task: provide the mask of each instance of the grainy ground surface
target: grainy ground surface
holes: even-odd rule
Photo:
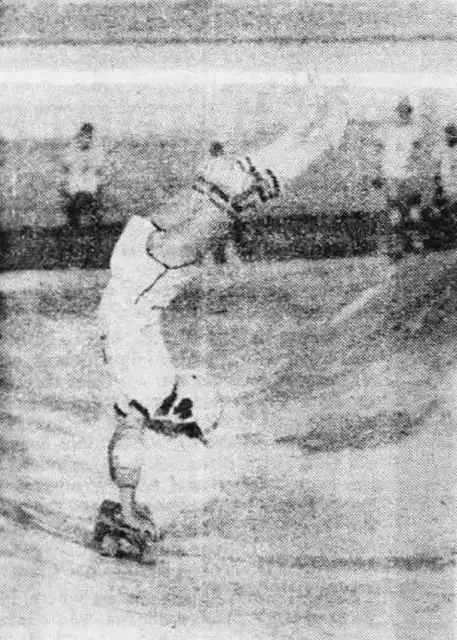
[[[150,436],[141,491],[168,532],[168,550],[154,568],[100,558],[84,546],[100,500],[112,493],[106,470],[106,445],[111,431],[109,405],[97,340],[95,310],[107,273],[78,271],[5,273],[1,275],[2,399],[0,428],[1,638],[140,638],[249,639],[450,640],[454,637],[455,475],[457,256],[453,252],[406,259],[393,267],[379,259],[245,264],[233,271],[208,270],[179,297],[164,319],[165,332],[177,366],[205,368],[221,386],[228,410],[207,451],[190,441],[170,441]],[[363,307],[333,326],[329,321],[370,287],[372,294]],[[37,529],[33,513],[62,539]]]

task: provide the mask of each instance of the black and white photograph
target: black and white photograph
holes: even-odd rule
[[[0,0],[0,639],[11,640],[456,640],[457,473],[457,1],[451,0]]]

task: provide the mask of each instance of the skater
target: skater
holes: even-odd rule
[[[111,555],[121,552],[142,557],[158,535],[148,509],[137,505],[136,492],[140,479],[144,430],[149,428],[170,437],[185,436],[199,440],[204,444],[214,421],[213,409],[201,410],[192,391],[199,381],[193,376],[178,376],[162,336],[161,315],[184,284],[197,273],[202,259],[217,239],[225,236],[232,220],[242,212],[258,209],[262,203],[280,196],[282,187],[295,178],[332,144],[339,144],[348,120],[344,106],[336,95],[330,103],[326,103],[305,123],[300,123],[271,145],[250,156],[231,162],[231,170],[214,171],[197,179],[192,191],[184,191],[154,213],[152,220],[134,215],[127,224],[113,252],[110,263],[111,277],[102,299],[101,310],[105,362],[113,382],[114,394],[114,432],[108,450],[110,474],[119,491],[119,503],[105,501],[101,506],[95,530],[95,539],[102,552]]]
[[[111,278],[103,296],[101,314],[105,326],[104,355],[115,388],[114,409],[115,430],[109,448],[109,465],[111,477],[119,489],[119,505],[104,502],[101,509],[99,523],[117,510],[124,531],[138,532],[140,542],[157,540],[157,532],[146,508],[137,506],[135,495],[140,478],[142,442],[144,429],[149,428],[171,437],[183,435],[206,442],[205,431],[212,426],[212,416],[202,415],[189,388],[199,383],[191,377],[186,379],[177,375],[162,335],[161,316],[180,288],[197,273],[199,263],[217,238],[225,235],[230,221],[227,209],[215,205],[207,194],[200,194],[199,200],[193,199],[194,210],[185,210],[181,202],[174,200],[156,216],[169,226],[164,230],[149,219],[135,216],[130,219],[113,252],[110,264]],[[271,196],[280,194],[273,175],[262,178],[243,173],[242,177],[251,198],[257,197],[251,187],[269,190]],[[112,538],[106,534],[104,543],[97,532],[97,537],[104,553],[115,555],[117,550]],[[145,549],[133,547],[131,539],[123,541],[123,551],[128,555],[143,555]]]
[[[63,164],[63,170],[65,175],[62,187],[62,193],[64,197],[67,222],[71,228],[78,229],[82,226],[98,225],[102,198],[102,184],[105,161],[103,150],[96,138],[94,125],[87,122],[82,124],[79,130],[71,144]]]
[[[384,254],[403,253],[403,230],[420,220],[421,193],[416,184],[413,163],[413,152],[420,147],[421,131],[415,120],[413,107],[407,95],[400,100],[395,109],[395,118],[393,123],[389,123],[378,130],[376,138],[380,150],[378,171],[373,183],[374,187],[382,190],[385,201],[385,207],[380,216],[379,229],[379,251]]]

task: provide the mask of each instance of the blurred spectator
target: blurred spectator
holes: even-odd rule
[[[105,159],[103,150],[95,135],[94,126],[90,123],[83,123],[69,147],[63,166],[65,176],[62,188],[65,201],[65,208],[68,223],[72,228],[77,229],[81,226],[90,225],[98,225],[102,201],[103,175]]]
[[[420,210],[422,198],[415,170],[414,156],[421,145],[421,129],[414,118],[414,109],[407,96],[400,100],[395,109],[395,119],[378,130],[376,137],[379,147],[379,161],[377,175],[373,182],[374,188],[382,189],[385,200],[385,207],[380,220],[380,244],[379,248],[382,253],[389,253],[420,248],[421,241],[415,232],[420,225],[421,214]]]
[[[217,140],[211,143],[209,150],[209,158],[201,168],[197,172],[197,176],[194,187],[199,191],[204,192],[211,186],[223,184],[226,182],[230,183],[230,179],[233,173],[233,160],[228,158],[225,154],[224,145]],[[227,181],[223,179],[225,175],[229,176]]]
[[[211,180],[211,175],[215,173],[218,174],[221,167],[223,168],[227,165],[227,161],[223,144],[219,141],[216,141],[210,144],[209,153],[210,157],[203,169],[201,173],[204,175],[207,180]]]
[[[197,174],[197,182],[208,183],[221,183],[221,177],[225,174],[231,175],[233,171],[232,160],[226,156],[223,144],[219,141],[215,141],[210,145],[209,152],[209,158],[207,162]],[[228,263],[230,267],[239,266],[240,261],[234,241],[239,233],[236,223],[234,223],[229,237],[218,241],[215,245],[212,253],[208,254],[209,260],[217,264],[223,264]]]
[[[378,178],[383,184],[389,199],[396,199],[398,192],[398,188],[402,182],[411,177],[413,172],[412,152],[420,143],[421,131],[413,115],[414,109],[407,97],[400,100],[395,110],[395,119],[378,130],[376,137],[380,147],[380,154],[378,172]]]
[[[449,123],[444,129],[444,135],[434,151],[434,157],[438,165],[435,179],[437,187],[437,195],[451,202],[457,202],[457,126],[453,123]]]
[[[437,163],[435,178],[435,192],[432,205],[426,208],[423,213],[424,231],[426,248],[434,250],[444,249],[454,246],[457,238],[457,128],[455,123],[450,123],[443,129],[443,134],[433,152],[433,158]]]

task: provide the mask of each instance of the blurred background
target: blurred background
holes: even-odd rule
[[[370,252],[374,249],[378,213],[385,205],[374,185],[379,152],[373,132],[392,118],[397,101],[407,94],[414,106],[424,142],[414,157],[414,172],[425,194],[432,193],[435,167],[431,151],[444,125],[454,120],[457,86],[453,73],[457,59],[455,40],[456,8],[455,2],[291,1],[279,3],[267,0],[217,2],[206,0],[179,2],[58,2],[5,2],[0,9],[0,219],[3,249],[0,267],[5,268],[75,264],[103,267],[123,222],[133,213],[149,215],[160,202],[191,183],[213,140],[222,140],[228,153],[241,154],[271,139],[304,114],[310,102],[310,81],[330,86],[343,82],[349,91],[350,123],[341,147],[310,167],[282,202],[269,208],[266,223],[254,222],[239,225],[237,242],[240,253],[247,256],[255,244],[257,257],[316,257]],[[67,147],[83,122],[92,122],[105,154],[105,178],[99,220],[105,232],[95,240],[89,224],[83,233],[70,233],[62,197],[63,165]],[[103,244],[83,259],[76,244]],[[326,242],[314,237],[318,230],[324,234]]]
[[[455,246],[455,202],[436,198],[437,147],[449,161],[457,154],[457,132],[452,132],[453,147],[444,145],[444,128],[457,120],[455,4],[442,2],[246,2],[5,2],[0,7],[0,269],[0,305],[0,424],[1,638],[124,638],[309,640],[455,640],[457,317],[457,264]],[[97,314],[110,252],[125,220],[132,214],[151,215],[160,203],[190,184],[217,139],[229,154],[241,154],[271,140],[308,112],[315,81],[329,87],[344,82],[349,96],[349,123],[341,144],[307,169],[281,199],[235,225],[232,242],[239,259],[220,269],[211,265],[175,299],[163,318],[164,335],[178,369],[200,368],[220,389],[226,412],[207,449],[188,439],[167,440],[150,433],[142,477],[141,494],[170,535],[155,568],[101,558],[87,547],[100,500],[116,494],[107,474],[106,447],[112,432],[112,394],[105,377]],[[409,150],[408,173],[422,199],[405,205],[399,215],[420,217],[401,236],[409,253],[395,263],[380,251],[380,224],[387,205],[379,169],[384,160],[380,136]],[[73,217],[75,197],[71,176],[78,173],[79,149],[93,140],[92,169],[102,166],[103,185],[90,202],[93,185],[84,184],[86,215]],[[407,97],[414,123],[399,128],[396,107]],[[417,234],[422,212],[428,210],[434,222]],[[448,177],[457,176],[457,160],[448,164]]]

